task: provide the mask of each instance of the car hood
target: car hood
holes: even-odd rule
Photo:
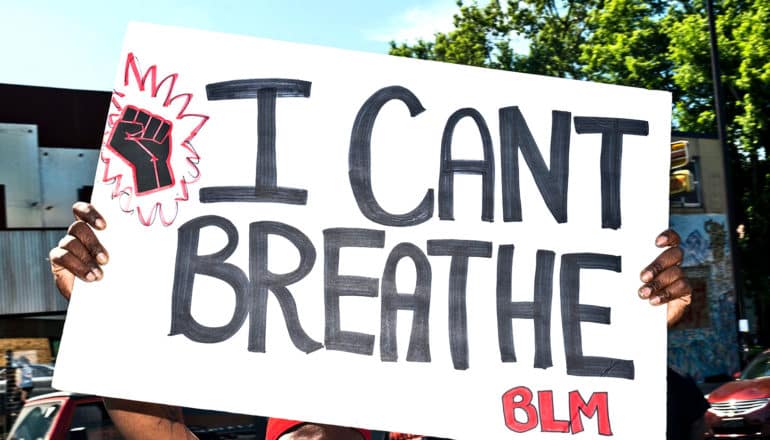
[[[748,400],[766,398],[770,398],[770,377],[762,377],[762,378],[742,380],[727,383],[717,388],[709,394],[708,401],[712,403],[722,402],[732,400]]]

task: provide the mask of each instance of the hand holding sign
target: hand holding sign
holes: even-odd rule
[[[136,194],[140,194],[158,190],[173,185],[174,181],[173,175],[169,165],[171,132],[172,124],[165,119],[133,106],[127,106],[120,120],[116,125],[108,145],[126,161],[134,170]]]
[[[679,246],[681,237],[673,230],[666,230],[657,237],[655,242],[658,247],[669,247],[641,272],[640,277],[645,284],[637,291],[641,299],[648,299],[652,305],[667,303],[667,319],[668,327],[673,326],[682,316],[686,308],[691,302],[692,289],[680,265],[683,259],[683,252]]]
[[[92,228],[102,231],[106,226],[105,221],[92,205],[82,202],[77,202],[72,207],[76,220],[70,226],[65,237],[60,240],[57,247],[50,251],[49,258],[56,285],[60,292],[68,300],[72,291],[75,277],[88,282],[101,279],[103,274],[100,266],[108,262],[108,254],[96,237]]]

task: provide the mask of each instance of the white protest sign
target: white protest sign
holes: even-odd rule
[[[658,254],[653,238],[667,226],[670,95],[666,93],[133,23],[126,36],[92,199],[109,224],[99,236],[112,257],[101,282],[77,284],[68,315],[54,383],[61,389],[132,399],[459,439],[584,437],[661,438],[665,435],[665,311],[638,299],[639,271]]]

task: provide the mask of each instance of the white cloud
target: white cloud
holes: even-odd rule
[[[433,39],[434,34],[438,32],[449,32],[453,27],[453,15],[458,12],[458,8],[454,1],[445,0],[429,6],[419,6],[411,8],[392,20],[390,25],[385,28],[370,31],[368,36],[370,40],[381,42],[395,41],[399,43],[404,42],[413,44],[419,39],[429,40]]]

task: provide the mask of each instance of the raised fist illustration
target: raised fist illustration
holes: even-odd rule
[[[158,116],[133,106],[127,106],[120,119],[115,125],[108,145],[118,154],[133,168],[136,187],[136,194],[140,194],[155,191],[170,186],[174,184],[173,172],[170,167],[171,141],[171,135],[172,123]]]

